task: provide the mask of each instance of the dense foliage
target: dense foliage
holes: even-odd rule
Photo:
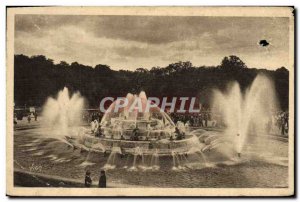
[[[219,66],[213,67],[202,66],[198,67],[193,66],[191,62],[179,62],[171,64],[166,67],[154,67],[150,69],[139,68],[134,71],[121,70],[117,71],[110,69],[109,66],[100,64],[93,67],[80,64],[76,62],[69,64],[63,61],[58,64],[54,64],[53,60],[49,59],[42,55],[29,57],[24,55],[15,55],[14,64],[14,100],[16,106],[42,106],[46,100],[48,96],[55,96],[59,90],[66,86],[73,92],[78,91],[86,98],[90,107],[97,107],[102,98],[108,96],[116,97],[121,96],[125,96],[128,92],[137,93],[142,90],[146,91],[147,95],[160,97],[165,96],[197,96],[204,105],[209,105],[211,96],[211,90],[215,88],[224,90],[229,82],[234,80],[239,82],[243,91],[249,86],[257,74],[261,72],[272,78],[275,83],[276,92],[278,96],[282,109],[288,109],[288,103],[289,73],[286,68],[282,67],[274,71],[263,69],[247,68],[246,64],[236,56],[225,57]]]

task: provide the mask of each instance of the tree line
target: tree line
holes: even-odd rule
[[[126,96],[127,92],[134,93],[138,93],[144,90],[148,96],[162,97],[166,96],[170,97],[175,96],[197,97],[203,105],[209,107],[211,96],[211,90],[216,88],[221,90],[225,90],[229,82],[236,81],[240,84],[242,90],[245,90],[252,82],[258,73],[263,73],[273,79],[275,84],[275,88],[282,110],[288,109],[289,81],[289,71],[284,67],[273,70],[250,68],[237,56],[232,56],[224,57],[219,66],[203,66],[195,67],[190,61],[173,63],[165,67],[153,67],[149,70],[144,68],[139,68],[134,71],[124,70],[112,70],[109,65],[99,64],[94,67],[81,64],[74,62],[70,64],[64,61],[56,64],[50,59],[42,55],[33,56],[19,55],[14,55],[14,101],[16,106],[42,106],[49,96],[55,96],[57,92],[66,86],[72,93],[78,91],[86,98],[89,107],[98,108],[101,99],[108,96],[115,97]]]

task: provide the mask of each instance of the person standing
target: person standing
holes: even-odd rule
[[[37,112],[34,112],[35,121],[37,121],[37,116],[38,118]]]
[[[204,116],[204,121],[205,127],[208,127],[208,113],[205,113]]]
[[[90,176],[90,171],[88,170],[86,171],[85,180],[85,187],[91,187],[92,181],[91,177]]]
[[[289,118],[288,113],[287,111],[284,116],[284,125],[285,125],[287,130],[288,130],[289,124],[288,123],[288,118],[289,120],[288,116]]]
[[[27,117],[28,123],[30,123],[31,119],[31,114],[29,113]]]
[[[105,171],[103,170],[101,170],[100,174],[98,187],[101,188],[106,188],[106,178]]]
[[[138,136],[139,132],[139,129],[136,125],[136,127],[132,132],[133,139],[134,141],[138,141],[139,140]]]
[[[199,127],[203,127],[203,118],[202,114],[199,114]]]

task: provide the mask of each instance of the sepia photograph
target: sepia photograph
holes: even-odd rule
[[[294,196],[294,190],[294,26],[294,7],[61,7],[7,7],[7,90],[7,132],[6,137],[7,163],[6,168],[7,196],[63,196],[124,197],[128,196],[151,197],[180,196]]]

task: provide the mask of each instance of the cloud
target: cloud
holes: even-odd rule
[[[98,64],[106,64],[115,69],[125,68],[133,70],[140,67],[149,68],[156,66],[165,66],[173,62],[190,60],[195,65],[218,65],[224,56],[236,54],[242,58],[249,67],[263,67],[272,69],[288,65],[288,19],[282,18],[247,18],[201,17],[123,16],[65,16],[43,15],[17,15],[15,26],[15,54],[44,55],[56,62],[63,61],[71,62],[76,61],[83,64],[94,66]],[[267,39],[272,45],[267,49],[258,46],[257,42],[262,39]]]

